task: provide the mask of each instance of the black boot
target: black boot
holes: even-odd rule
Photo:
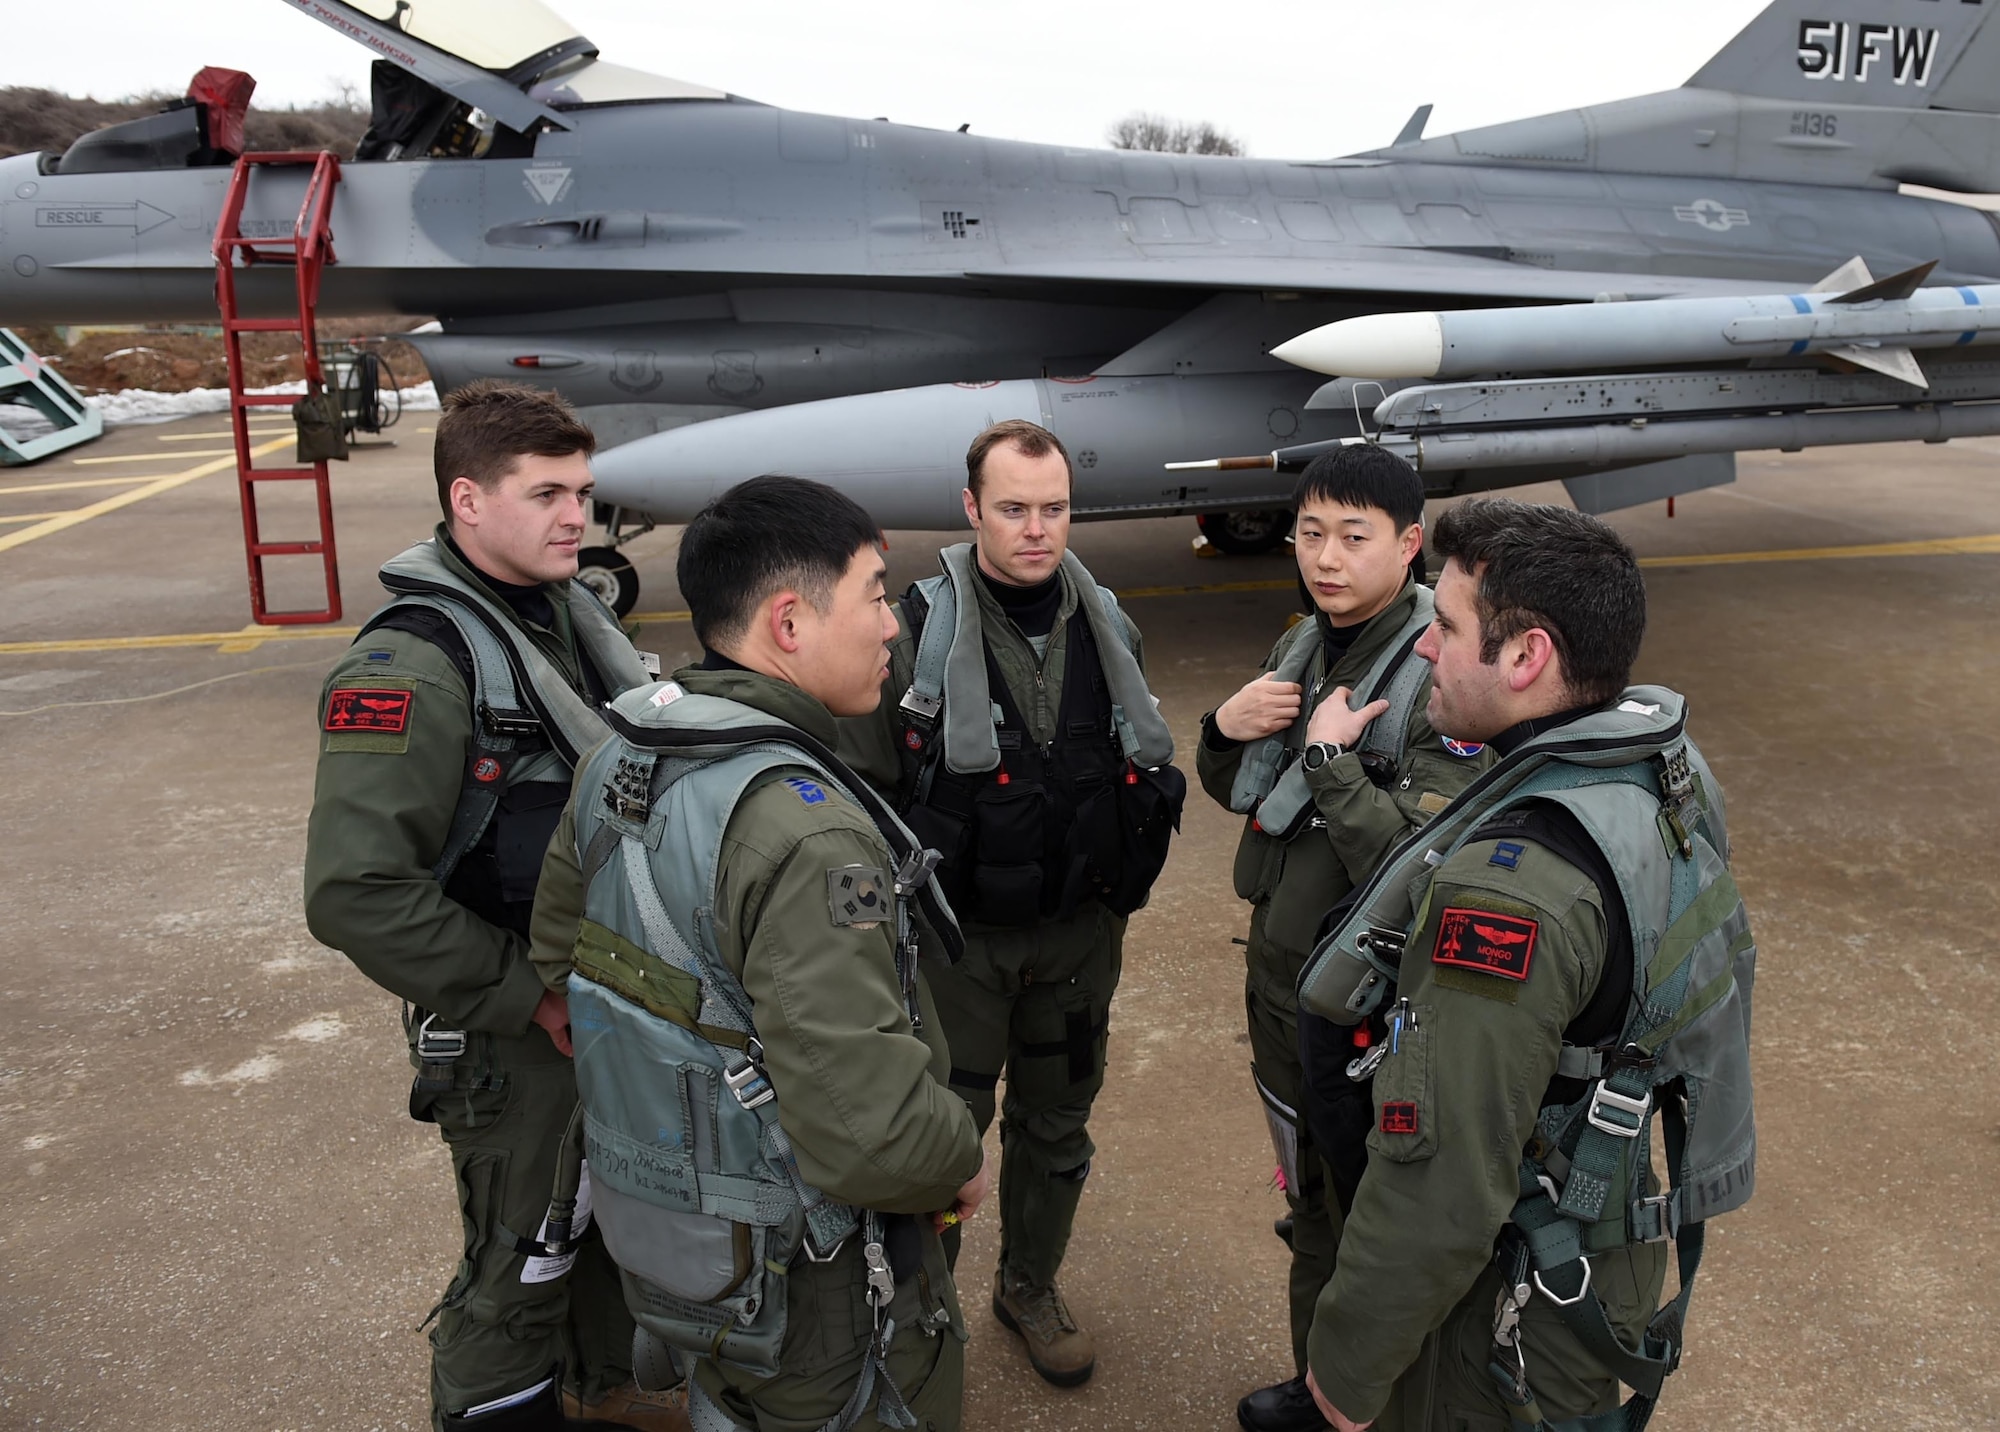
[[[1328,1426],[1302,1376],[1260,1389],[1242,1398],[1237,1407],[1237,1418],[1246,1432],[1320,1432]]]

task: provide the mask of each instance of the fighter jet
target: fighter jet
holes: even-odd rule
[[[613,547],[656,521],[681,521],[728,484],[767,470],[840,482],[890,527],[956,527],[965,444],[990,419],[1025,415],[1053,427],[1074,453],[1079,517],[1196,514],[1219,545],[1250,550],[1282,539],[1291,478],[1277,462],[1166,469],[1169,462],[1314,445],[1364,433],[1372,401],[1271,354],[1285,341],[1358,315],[1597,300],[1755,296],[1811,286],[1858,254],[1883,274],[1929,265],[1932,286],[2000,281],[2000,230],[1978,209],[1899,192],[1908,183],[1973,194],[2000,187],[2000,28],[1978,0],[1776,0],[1679,90],[1427,139],[1423,106],[1388,147],[1343,158],[1285,161],[1075,149],[788,110],[618,65],[536,0],[289,0],[375,54],[372,127],[340,174],[322,312],[439,314],[443,331],[417,341],[442,387],[500,374],[563,391],[611,443],[596,465]],[[211,238],[232,160],[201,103],[85,136],[67,152],[0,159],[0,323],[200,319],[214,314]],[[1656,463],[1453,465],[1442,443],[1424,473],[1441,494],[1579,474],[1578,501],[1598,511],[1730,479],[1728,452]],[[303,169],[256,173],[244,232],[288,233],[301,203]],[[287,274],[245,273],[245,298],[275,314],[292,302]],[[604,589],[627,608],[638,592],[628,563],[600,548]]]

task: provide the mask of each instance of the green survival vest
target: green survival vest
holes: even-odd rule
[[[473,668],[474,744],[458,803],[434,875],[443,884],[485,832],[508,789],[534,782],[568,782],[577,762],[608,733],[603,719],[519,626],[513,615],[467,581],[445,561],[434,538],[413,545],[384,565],[379,578],[393,597],[362,626],[363,635],[395,610],[414,606],[434,609],[450,620],[470,652]],[[582,582],[568,583],[572,627],[583,654],[616,695],[655,680],[609,610]],[[514,758],[524,740],[545,747],[524,759]],[[492,780],[481,779],[484,770],[499,772]]]
[[[595,1218],[613,1259],[624,1270],[627,1301],[642,1331],[675,1350],[775,1376],[787,1319],[787,1271],[796,1256],[824,1262],[861,1228],[877,1333],[855,1394],[826,1432],[836,1432],[864,1414],[874,1383],[882,1383],[880,1416],[891,1426],[903,1402],[880,1361],[894,1327],[883,1311],[892,1289],[875,1215],[834,1201],[805,1180],[779,1119],[776,1095],[764,1072],[750,999],[716,945],[713,920],[722,838],[735,805],[754,787],[786,770],[822,782],[869,814],[893,852],[898,966],[908,1011],[918,1023],[916,913],[957,953],[957,928],[930,875],[934,863],[889,808],[810,735],[761,710],[665,682],[625,694],[607,713],[615,736],[585,759],[575,785],[575,835],[587,890],[567,992]]]
[[[1495,815],[1530,801],[1556,802],[1575,816],[1613,870],[1633,935],[1631,993],[1616,1042],[1601,1048],[1562,1047],[1557,1078],[1587,1081],[1582,1099],[1543,1107],[1520,1167],[1520,1196],[1496,1252],[1506,1290],[1496,1315],[1494,1369],[1520,1428],[1547,1427],[1535,1404],[1519,1345],[1519,1310],[1539,1290],[1585,1347],[1635,1393],[1624,1409],[1569,1425],[1631,1431],[1643,1426],[1680,1354],[1685,1315],[1702,1251],[1705,1220],[1746,1203],[1754,1185],[1755,1139],[1749,1048],[1755,948],[1744,906],[1727,864],[1729,847],[1721,791],[1685,730],[1685,701],[1666,688],[1635,686],[1614,705],[1532,739],[1467,787],[1444,811],[1390,854],[1304,969],[1302,1004],[1336,1024],[1353,1025],[1378,1009],[1397,981],[1403,945],[1428,914],[1433,872]],[[1623,1346],[1589,1285],[1589,1255],[1656,1240],[1676,1243],[1681,1291],[1653,1317],[1637,1350]],[[1646,1197],[1655,1113],[1663,1127],[1670,1191]]]
[[[1227,806],[1237,814],[1253,815],[1260,831],[1288,841],[1305,829],[1315,804],[1298,758],[1303,750],[1312,701],[1303,704],[1301,716],[1283,731],[1246,744]],[[1380,753],[1394,765],[1402,760],[1410,714],[1431,667],[1413,656],[1415,644],[1434,619],[1434,593],[1418,583],[1412,612],[1352,689],[1349,709],[1358,710],[1378,699],[1388,699],[1390,708],[1370,723],[1357,750]],[[1278,681],[1302,684],[1322,648],[1318,622],[1309,617],[1293,626],[1271,675]]]

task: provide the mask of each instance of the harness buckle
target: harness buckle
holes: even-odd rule
[[[753,1110],[773,1100],[775,1095],[761,1062],[762,1048],[753,1037],[749,1042],[742,1064],[724,1070],[724,1081],[741,1106],[746,1110]]]
[[[1356,1082],[1361,1082],[1371,1077],[1375,1070],[1383,1061],[1389,1051],[1389,1042],[1384,1040],[1374,1044],[1364,1053],[1349,1061],[1345,1071],[1348,1078]]]
[[[1591,1289],[1592,1275],[1590,1259],[1587,1255],[1580,1255],[1576,1261],[1583,1267],[1583,1277],[1578,1290],[1573,1296],[1565,1298],[1552,1291],[1544,1281],[1540,1269],[1532,1270],[1531,1277],[1535,1288],[1558,1307],[1571,1307],[1581,1302]]]
[[[940,851],[924,847],[913,850],[897,868],[893,876],[896,896],[905,898],[909,897],[929,879],[943,859]]]
[[[422,1062],[448,1064],[463,1056],[468,1046],[468,1037],[466,1031],[434,1028],[437,1014],[429,1014],[419,1025],[416,1042],[416,1052]]]
[[[1637,1138],[1644,1128],[1652,1108],[1652,1093],[1649,1088],[1643,1097],[1631,1098],[1611,1088],[1601,1079],[1593,1089],[1586,1112],[1586,1120],[1590,1125],[1616,1137],[1627,1139]]]
[[[532,712],[520,710],[501,711],[482,701],[479,706],[479,715],[481,723],[489,733],[497,737],[516,737],[537,735],[544,729],[542,720]]]
[[[1636,1242],[1652,1243],[1673,1241],[1678,1231],[1679,1219],[1676,1201],[1670,1192],[1637,1199],[1632,1203],[1628,1218],[1628,1225]],[[1641,1233],[1641,1227],[1649,1230]]]
[[[898,703],[899,709],[927,727],[934,725],[942,709],[943,701],[941,695],[933,696],[921,693],[913,683]]]
[[[847,1245],[853,1236],[853,1230],[851,1230],[823,1253],[816,1252],[814,1241],[809,1231],[801,1241],[800,1252],[809,1264],[824,1264],[832,1262]]]

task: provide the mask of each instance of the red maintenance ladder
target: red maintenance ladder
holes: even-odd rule
[[[328,469],[325,459],[306,466],[253,468],[248,421],[252,408],[289,406],[297,400],[291,395],[246,393],[241,337],[244,332],[289,332],[300,335],[308,397],[324,391],[315,330],[316,310],[323,266],[335,262],[329,216],[341,169],[336,155],[322,151],[244,153],[236,162],[217,228],[213,250],[217,266],[217,291],[229,375],[230,404],[253,619],[258,624],[298,625],[336,622],[342,615]],[[244,236],[239,230],[252,175],[259,166],[313,166],[299,213],[290,236]],[[310,480],[316,494],[317,536],[313,540],[276,542],[262,538],[255,490],[257,483]],[[326,595],[324,609],[271,611],[267,602],[264,561],[278,556],[318,556],[322,563]],[[240,315],[236,285],[239,264],[244,269],[260,263],[290,265],[296,270],[297,318],[245,318]]]

